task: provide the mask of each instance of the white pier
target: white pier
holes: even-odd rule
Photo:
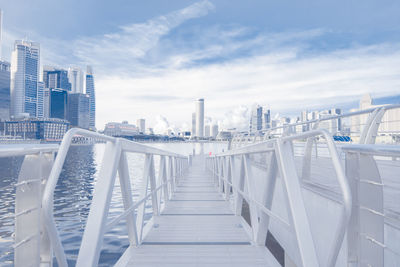
[[[235,215],[228,201],[226,201],[215,185],[215,180],[211,173],[205,171],[204,164],[201,158],[194,158],[192,166],[189,171],[178,183],[172,196],[159,216],[153,217],[152,226],[144,238],[140,247],[130,247],[121,260],[121,266],[138,266],[142,267],[151,266],[164,266],[168,267],[177,266],[240,266],[244,267],[259,266],[280,266],[267,248],[253,245],[251,238],[244,228],[243,217]],[[126,265],[124,257],[128,263]]]

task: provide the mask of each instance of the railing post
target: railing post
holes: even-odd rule
[[[288,141],[279,141],[276,142],[276,149],[278,163],[283,183],[284,194],[286,197],[286,202],[288,206],[289,224],[292,225],[296,239],[300,254],[301,262],[299,262],[300,266],[319,266],[319,264],[308,218],[301,190],[300,180],[297,174],[296,167],[292,151],[292,143]]]
[[[243,154],[241,157],[241,158],[238,181],[237,182],[237,187],[240,191],[244,191],[245,170],[244,156]],[[235,215],[237,216],[241,216],[242,210],[243,201],[243,197],[241,193],[240,193],[235,190],[234,198],[235,202]]]
[[[160,184],[163,184],[163,189],[164,203],[166,203],[169,199],[168,181],[167,177],[166,162],[166,158],[165,156],[161,156],[160,161],[160,171],[159,169]],[[159,201],[161,201],[161,196],[159,196]]]
[[[120,183],[122,198],[123,196],[123,202],[125,210],[132,206],[133,204],[131,185],[128,165],[126,152],[122,152],[121,155],[118,171]],[[127,224],[128,234],[130,245],[134,246],[138,245],[138,237],[137,233],[136,224],[135,212],[133,211],[127,215]]]
[[[262,203],[267,209],[271,210],[277,176],[277,165],[276,154],[273,152],[271,152],[266,179],[266,186],[264,191],[262,194]],[[264,246],[266,241],[267,233],[269,228],[270,216],[263,212],[260,212],[260,221],[257,235],[256,240],[257,245]]]
[[[121,154],[121,150],[120,141],[117,139],[116,143],[108,142],[105,149],[104,156],[98,178],[96,183],[91,206],[81,244],[76,266],[97,266],[100,254],[100,249],[103,241],[103,237],[113,189],[117,170]]]

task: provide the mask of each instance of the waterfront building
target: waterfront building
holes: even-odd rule
[[[254,133],[258,131],[262,130],[263,118],[263,111],[262,107],[258,105],[254,105],[252,108],[250,118],[250,125],[249,129],[250,133]]]
[[[48,66],[44,66],[43,69],[43,80],[45,88],[60,88],[69,91],[71,91],[71,84],[69,81],[68,75],[68,71],[67,70],[59,69],[52,67]]]
[[[39,78],[40,48],[38,43],[19,40],[15,42],[14,49],[12,53],[11,68],[11,115],[16,116],[25,113],[32,117],[36,117],[37,107],[37,93]]]
[[[67,111],[68,95],[66,90],[58,88],[50,88],[50,117],[52,118],[67,119]]]
[[[196,113],[194,113],[196,112],[192,113],[192,124],[191,135],[192,137],[196,136]]]
[[[138,119],[137,122],[137,127],[139,128],[139,132],[143,133],[144,135],[145,131],[145,119]]]
[[[217,136],[219,131],[218,126],[219,125],[215,124],[213,125],[212,126],[211,131],[211,135],[213,138],[217,138],[215,137]]]
[[[196,101],[196,136],[199,137],[203,137],[204,135],[204,99],[201,98]]]
[[[210,137],[211,135],[211,129],[210,125],[206,125],[205,128],[205,137]]]
[[[70,93],[72,94],[68,94],[67,115],[67,119],[70,123],[72,128],[73,127],[77,127],[85,129],[89,129],[89,96],[85,94],[77,93]]]
[[[131,137],[139,134],[139,128],[132,124],[127,123],[129,122],[127,121],[123,121],[122,123],[116,122],[110,122],[106,124],[104,130],[104,134],[107,135],[117,137]],[[152,130],[150,127],[148,131]]]
[[[0,120],[8,120],[10,117],[10,63],[4,61],[0,61]],[[0,17],[1,15],[1,10],[0,12]],[[0,18],[0,22],[1,24],[1,20]]]
[[[26,118],[28,119],[6,121],[4,127],[4,134],[7,135],[24,139],[38,139],[46,141],[61,141],[64,135],[69,128],[69,122],[65,120],[48,118]]]
[[[82,70],[78,67],[69,67],[68,72],[68,79],[71,86],[71,90],[69,90],[73,93],[84,93],[83,78],[83,74]]]
[[[95,125],[96,113],[95,94],[95,89],[93,71],[91,66],[87,66],[86,81],[86,93],[89,97],[89,129],[94,130],[96,129]]]

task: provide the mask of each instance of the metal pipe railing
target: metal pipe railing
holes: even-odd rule
[[[340,215],[339,223],[328,259],[328,266],[334,266],[341,247],[350,217],[352,208],[352,198],[350,188],[341,164],[340,158],[333,140],[330,134],[325,130],[321,129],[319,130],[314,130],[291,136],[287,136],[275,139],[271,139],[263,142],[231,150],[214,156],[208,159],[216,161],[212,164],[207,164],[210,166],[221,165],[222,160],[217,160],[219,157],[223,159],[229,156],[241,156],[259,153],[274,153],[273,156],[277,156],[278,162],[282,160],[281,158],[293,158],[294,156],[292,150],[279,149],[283,143],[290,143],[293,141],[316,137],[317,136],[323,136],[326,141],[327,145],[332,161],[333,166],[336,173],[336,177],[340,187],[342,195],[343,205],[342,213]],[[251,196],[244,194],[240,189],[235,191],[245,197],[258,206],[260,204],[253,201]],[[270,215],[271,210],[265,207],[261,211]],[[228,182],[227,177],[222,178],[220,173],[216,173],[219,177],[218,178]],[[285,170],[280,169],[280,173],[285,173]],[[285,164],[277,164],[282,168]],[[220,166],[216,168],[219,170],[224,166]],[[212,170],[215,174],[215,166]],[[308,246],[311,244],[302,244]],[[290,151],[289,155],[286,151]],[[230,185],[234,186],[232,182]],[[270,216],[273,218],[276,216]]]
[[[174,172],[182,169],[184,163],[182,161],[187,161],[187,157],[174,153],[141,144],[123,139],[107,136],[86,130],[80,129],[72,129],[67,132],[62,141],[56,158],[44,191],[42,200],[43,214],[43,222],[45,226],[55,255],[59,266],[67,266],[67,261],[61,241],[57,231],[53,216],[53,201],[54,191],[68,151],[71,145],[72,139],[75,135],[79,135],[89,137],[108,142],[118,147],[115,151],[118,159],[114,158],[115,164],[119,159],[119,155],[124,152],[129,152],[140,153],[148,155],[152,155],[167,156],[180,161],[175,163]],[[115,178],[115,171],[116,171],[115,167],[111,167],[115,169],[114,171],[106,173],[113,176],[110,181]],[[150,196],[145,196],[143,199],[139,200],[142,204]],[[89,255],[93,256],[92,261],[96,261],[96,255]],[[114,164],[110,162],[102,162],[105,164]],[[94,252],[96,253],[98,258],[99,251]],[[105,227],[105,224],[99,227]],[[79,256],[78,258],[78,265],[79,263]],[[127,214],[128,217],[129,212]]]

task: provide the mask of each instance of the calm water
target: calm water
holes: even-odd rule
[[[93,193],[95,183],[101,165],[105,144],[98,144],[93,146],[75,146],[70,149],[55,192],[54,205],[55,210],[54,214],[58,228],[70,266],[74,265],[80,245]],[[15,188],[12,184],[16,183],[19,171],[23,158],[0,158],[0,266],[13,266],[13,252],[12,248],[13,242],[13,224]],[[108,266],[115,263],[129,243],[124,220],[121,223],[105,234],[102,252],[100,258],[100,266]],[[187,155],[194,152],[217,153],[227,148],[225,143],[210,143],[202,145],[190,143],[152,143],[148,145]],[[128,159],[134,198],[138,199],[138,191],[143,173],[144,155],[129,153]],[[116,180],[109,215],[109,220],[122,212],[123,206],[118,178]],[[146,210],[149,218],[151,213],[149,206]],[[156,168],[158,165],[158,158],[155,158]]]

